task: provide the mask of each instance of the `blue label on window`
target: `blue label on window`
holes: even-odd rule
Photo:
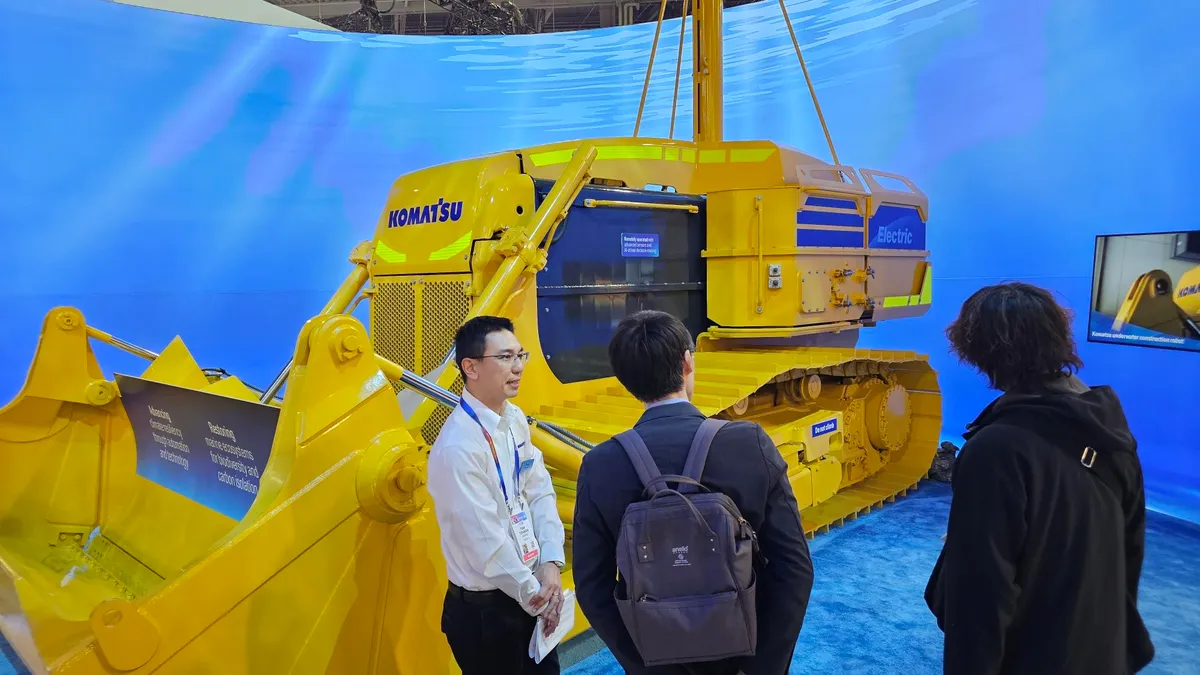
[[[622,257],[638,257],[655,258],[659,256],[659,235],[655,233],[640,234],[636,233],[621,233],[621,241]]]

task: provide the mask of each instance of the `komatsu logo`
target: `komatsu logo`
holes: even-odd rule
[[[1180,287],[1177,293],[1177,297],[1181,298],[1200,293],[1200,284],[1194,284],[1189,286]]]
[[[464,204],[462,200],[451,202],[439,197],[438,202],[429,205],[404,208],[389,211],[388,219],[388,228],[402,227],[408,225],[414,225],[438,222],[457,221],[461,218]]]
[[[905,227],[898,228],[886,226],[881,226],[878,231],[875,240],[879,244],[900,244],[907,245],[913,243],[913,234],[911,230]]]
[[[836,418],[812,425],[811,430],[812,435],[814,438],[836,431],[838,427],[837,420]]]

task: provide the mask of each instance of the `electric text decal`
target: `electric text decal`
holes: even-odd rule
[[[388,222],[388,228],[402,227],[408,225],[414,225],[438,222],[457,221],[462,217],[464,202],[461,200],[452,202],[439,197],[438,202],[423,206],[414,206],[389,211]]]
[[[276,407],[154,382],[130,376],[116,375],[122,402],[132,426],[137,450],[137,474],[151,481],[236,520],[243,517],[255,499],[270,453],[279,412]]]
[[[868,244],[869,248],[904,250],[924,250],[926,246],[926,225],[915,208],[890,205],[883,205],[869,221],[869,231]]]

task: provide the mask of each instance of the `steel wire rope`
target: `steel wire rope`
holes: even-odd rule
[[[791,21],[786,8],[784,0],[778,0],[784,18],[808,87],[813,100],[816,111],[830,150],[834,165],[840,165],[829,130],[823,115],[813,83],[807,68]]]
[[[671,115],[670,129],[668,138],[673,139],[673,135],[675,124],[680,80],[681,76],[681,66],[687,23],[687,17],[689,9],[689,0],[683,0],[681,19],[681,27],[678,50]]]
[[[633,136],[637,138],[642,118],[656,52],[658,44],[666,8],[667,0],[661,0],[659,13],[645,77],[634,130]]]

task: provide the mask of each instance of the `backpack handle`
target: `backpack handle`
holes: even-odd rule
[[[660,475],[662,483],[676,483],[681,485],[685,484],[690,487],[695,486],[691,491],[700,490],[710,492],[709,488],[698,481],[685,475],[665,474]],[[654,494],[649,486],[644,488],[643,493],[643,497],[647,499],[651,498]],[[678,492],[685,492],[686,490],[681,487]],[[664,484],[664,487],[658,489],[668,489]]]
[[[665,495],[671,495],[680,497],[683,502],[688,506],[696,520],[707,533],[711,539],[716,539],[716,534],[695,505],[687,497],[675,489],[666,488],[657,492],[650,498],[648,508],[653,509],[655,500]],[[648,546],[651,542],[648,525],[648,518],[641,522],[639,537],[639,543]]]

